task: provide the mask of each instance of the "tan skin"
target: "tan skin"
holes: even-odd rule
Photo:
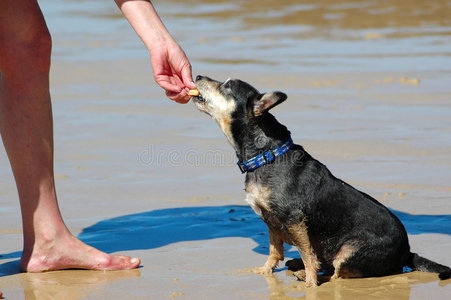
[[[172,37],[167,30],[150,2],[143,0],[115,0],[123,13],[149,50],[155,80],[162,88],[166,90],[166,95],[171,99],[180,103],[187,103],[190,98],[187,90],[196,88],[192,80],[191,70],[191,66],[183,51]]]
[[[83,243],[70,233],[61,216],[58,205],[54,182],[53,157],[53,125],[49,86],[51,39],[43,16],[36,0],[1,0],[0,8],[0,130],[5,148],[7,152],[16,182],[22,215],[24,242],[20,266],[22,271],[35,272],[73,268],[100,270],[119,270],[138,268],[140,259],[117,255],[109,255]],[[168,98],[180,103],[186,103],[190,100],[187,91],[195,87],[192,81],[191,66],[185,54],[166,29],[149,1],[139,0],[116,0],[117,4],[149,50],[156,82],[165,90]]]

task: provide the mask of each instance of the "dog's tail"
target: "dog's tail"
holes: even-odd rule
[[[410,253],[410,257],[408,265],[408,267],[412,268],[413,270],[426,272],[439,273],[439,278],[443,280],[444,279],[446,279],[451,278],[451,268],[448,267],[437,263],[423,257],[422,257],[415,253]]]

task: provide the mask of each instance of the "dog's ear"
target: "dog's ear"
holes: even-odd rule
[[[281,103],[287,99],[287,95],[284,93],[277,91],[275,92],[271,92],[263,94],[260,94],[258,98],[254,100],[254,106],[253,111],[255,116],[259,116],[265,113],[266,112],[270,109]]]

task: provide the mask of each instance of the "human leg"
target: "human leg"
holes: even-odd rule
[[[139,260],[123,256],[108,255],[79,241],[69,232],[63,221],[58,207],[53,174],[53,133],[52,114],[49,90],[49,79],[51,39],[39,6],[35,0],[1,0],[0,6],[0,130],[16,182],[21,206],[24,240],[24,247],[21,262],[22,270],[32,272],[72,268],[95,269],[127,269],[139,267]]]

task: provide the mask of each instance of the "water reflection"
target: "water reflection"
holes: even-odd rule
[[[410,298],[412,287],[430,282],[437,281],[436,274],[417,272],[408,273],[397,275],[374,278],[350,279],[345,280],[341,279],[324,283],[316,288],[306,288],[303,282],[293,281],[289,279],[292,275],[290,271],[286,271],[285,277],[276,275],[264,276],[269,288],[271,300],[280,300],[305,299],[309,300],[330,299],[342,300],[343,299],[394,299],[407,300]]]
[[[110,271],[106,272],[98,271],[74,270],[70,271],[59,271],[43,273],[31,273],[21,274],[21,282],[24,292],[26,300],[55,299],[83,299],[93,289],[99,289],[99,286],[113,283],[119,280],[140,277],[140,269],[119,271]]]

